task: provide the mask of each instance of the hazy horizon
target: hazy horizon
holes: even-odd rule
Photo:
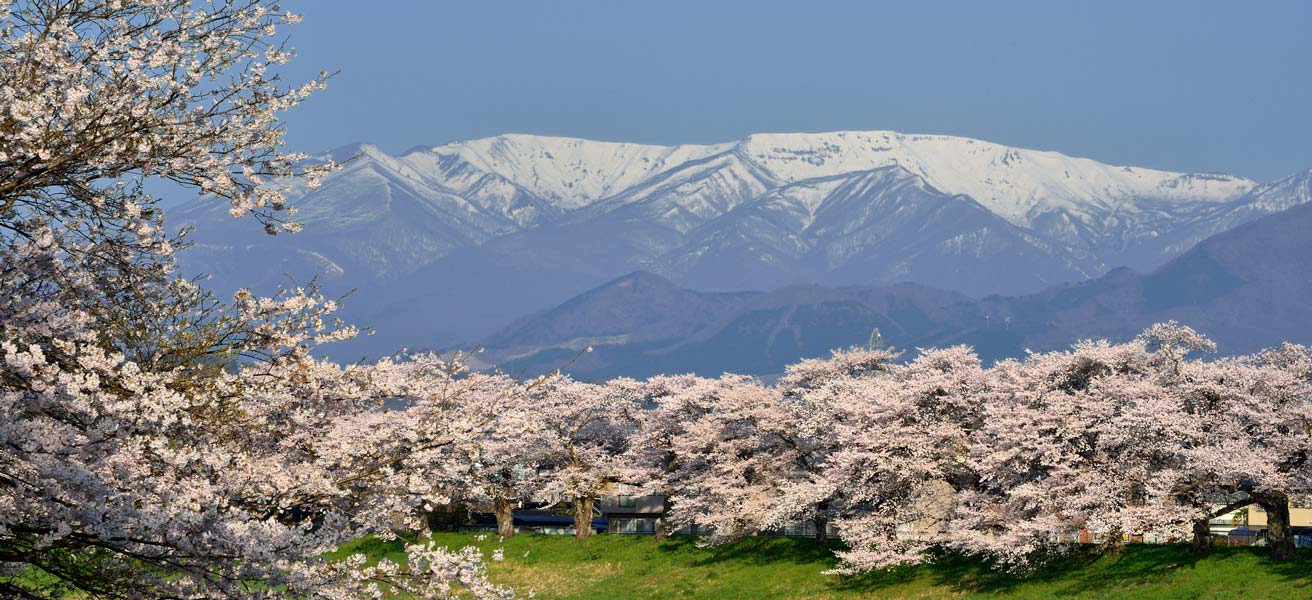
[[[374,5],[294,3],[286,7],[304,13],[305,22],[288,31],[299,54],[287,74],[292,82],[322,70],[341,70],[326,90],[287,116],[290,147],[313,152],[362,141],[391,151],[512,132],[665,145],[727,141],[753,133],[879,130],[963,136],[1120,164],[1176,171],[1224,172],[1264,181],[1312,168],[1312,80],[1306,76],[1312,51],[1312,4],[1290,1],[1235,5],[1213,2],[1128,3],[829,3],[804,8],[776,2],[755,3],[750,11],[724,5],[581,2],[565,5],[433,4],[395,0]]]

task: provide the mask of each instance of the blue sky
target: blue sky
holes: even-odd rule
[[[286,30],[299,53],[289,76],[341,69],[329,88],[287,116],[292,149],[314,151],[365,140],[395,152],[414,146],[514,132],[665,144],[727,141],[753,132],[879,129],[960,135],[1127,164],[1175,170],[1228,172],[1266,180],[1312,167],[1312,2],[1191,2],[1048,1],[936,2],[604,1],[538,2],[385,0],[312,2],[287,2],[306,22]]]

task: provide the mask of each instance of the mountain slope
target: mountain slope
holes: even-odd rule
[[[1249,352],[1287,340],[1302,343],[1312,342],[1312,307],[1306,301],[1312,291],[1312,205],[1302,204],[1208,238],[1184,254],[1145,276],[1114,273],[1098,280],[1029,298],[1027,307],[1049,304],[1060,307],[1076,299],[1072,306],[1046,311],[1058,326],[1047,325],[1032,316],[1021,320],[1037,332],[1030,338],[1052,345],[1058,338],[1100,332],[1123,337],[1152,322],[1173,319],[1196,325],[1217,341],[1225,352]]]
[[[358,289],[345,316],[378,331],[350,350],[376,354],[399,346],[432,347],[480,338],[520,315],[552,306],[582,291],[635,270],[653,271],[683,286],[714,290],[765,289],[791,284],[868,285],[908,281],[974,295],[1030,293],[1056,283],[1081,281],[1121,265],[1147,271],[1178,255],[1202,238],[1308,199],[1306,175],[1261,186],[1237,176],[1186,174],[1108,165],[1051,152],[1018,149],[966,138],[880,132],[840,132],[819,134],[768,134],[712,145],[653,146],[514,134],[416,149],[394,156],[364,144],[330,152],[331,157],[356,157],[317,190],[300,189],[289,199],[305,232],[268,238],[208,201],[198,201],[170,214],[172,224],[196,226],[195,247],[181,255],[185,270],[214,274],[210,285],[224,295],[239,287],[267,288],[316,276],[331,295]]]
[[[834,283],[903,281],[931,285],[953,280],[957,289],[1038,289],[1051,282],[1096,274],[1097,266],[1090,256],[1043,240],[995,215],[969,197],[943,194],[898,165],[873,170],[796,182],[776,189],[691,232],[683,247],[668,252],[658,264],[659,271],[699,289],[739,289],[809,280]]]
[[[568,357],[561,340],[586,340],[597,348],[569,368],[578,376],[592,378],[690,371],[710,376],[726,371],[771,375],[799,358],[825,355],[829,349],[866,343],[872,329],[878,328],[886,342],[903,349],[964,343],[972,345],[987,360],[1019,356],[1026,351],[1061,348],[1081,338],[1128,339],[1156,321],[1177,320],[1198,329],[1217,341],[1223,353],[1247,353],[1284,342],[1312,343],[1312,245],[1312,204],[1302,204],[1206,239],[1191,250],[1146,275],[1122,268],[1085,283],[1057,286],[1032,295],[973,299],[956,293],[917,286],[823,288],[811,286],[735,295],[711,294],[676,289],[669,281],[656,284],[664,290],[652,298],[682,298],[681,305],[697,306],[723,298],[716,313],[671,308],[668,301],[649,302],[647,295],[618,295],[610,288],[627,277],[587,293],[586,298],[614,298],[603,311],[590,302],[573,301],[510,326],[490,339],[484,360],[513,370],[546,371],[561,366]],[[658,322],[662,325],[631,336],[635,322],[609,319],[614,314],[642,314],[642,322]],[[531,350],[524,342],[529,332],[553,332],[533,337]],[[650,282],[655,276],[645,274],[632,276]]]

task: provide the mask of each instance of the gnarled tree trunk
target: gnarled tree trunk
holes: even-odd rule
[[[1267,541],[1270,548],[1270,557],[1273,562],[1281,562],[1287,560],[1293,556],[1295,546],[1293,534],[1290,525],[1290,513],[1288,495],[1278,492],[1264,492],[1252,494],[1253,499],[1267,512]]]
[[[501,538],[509,538],[514,536],[516,532],[514,527],[513,516],[513,511],[514,503],[508,499],[499,497],[495,499],[495,514],[497,523],[498,533]]]
[[[670,526],[667,518],[670,511],[670,502],[668,496],[663,496],[662,501],[662,514],[656,520],[656,528],[654,534],[655,540],[660,541],[667,539],[670,534]]]
[[[828,509],[828,502],[822,502],[816,506],[815,514],[813,518],[814,531],[814,540],[818,543],[824,543],[827,539]]]
[[[1124,553],[1124,536],[1122,531],[1118,529],[1113,529],[1107,533],[1105,544],[1106,551],[1113,554],[1120,554]]]
[[[593,498],[589,497],[585,498],[576,498],[573,504],[573,514],[577,540],[582,541],[586,540],[592,535],[592,526]]]
[[[1209,519],[1204,518],[1195,520],[1192,527],[1193,535],[1191,546],[1191,554],[1195,556],[1201,556],[1209,553],[1212,546]]]

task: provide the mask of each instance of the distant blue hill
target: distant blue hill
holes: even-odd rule
[[[1188,251],[1145,275],[1123,268],[1083,283],[1057,286],[1035,294],[979,298],[916,285],[861,287],[792,286],[766,292],[708,293],[686,289],[651,273],[637,272],[609,282],[546,311],[524,318],[485,340],[488,350],[480,359],[514,373],[536,374],[562,366],[590,344],[594,349],[569,365],[568,371],[588,379],[687,372],[713,376],[725,371],[764,375],[776,373],[801,358],[826,355],[830,349],[865,344],[876,327],[887,344],[901,349],[969,343],[988,361],[1064,347],[1081,338],[1129,339],[1151,323],[1173,319],[1197,328],[1218,343],[1221,354],[1247,353],[1285,341],[1312,343],[1312,205],[1300,205],[1207,238]]]

